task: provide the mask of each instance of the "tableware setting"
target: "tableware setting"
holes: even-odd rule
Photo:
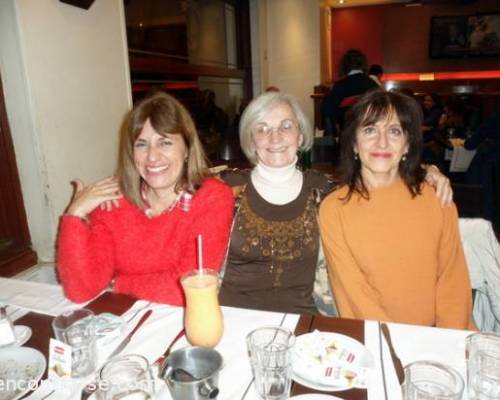
[[[71,346],[71,378],[81,378],[86,377],[93,373],[97,365],[97,356],[94,313],[91,310],[82,308],[77,310],[65,312],[57,316],[52,322],[52,326],[55,337],[59,341]]]
[[[402,396],[403,400],[461,400],[464,389],[464,382],[459,372],[449,366],[433,361],[417,361],[405,366],[405,380],[402,389]]]
[[[219,372],[223,366],[223,357],[219,352],[213,349],[204,347],[187,347],[173,351],[168,357],[165,362],[165,368],[161,377],[165,382],[174,400],[196,400],[215,399],[219,393],[218,384],[218,380]]]
[[[304,386],[318,390],[331,392],[344,390],[352,388],[367,388],[371,370],[375,367],[373,357],[367,348],[359,342],[347,336],[331,332],[314,331],[297,337],[292,353],[292,360],[293,380]]]
[[[186,273],[181,277],[180,282],[185,294],[186,302],[186,306],[184,312],[184,324],[186,336],[190,344],[194,346],[213,347],[220,341],[223,333],[223,321],[222,314],[218,299],[219,276],[217,271],[204,267],[203,261],[202,238],[200,234],[197,239],[198,269]]]
[[[470,400],[491,400],[500,398],[500,334],[492,333],[476,333],[467,337],[466,342],[467,376],[468,374],[468,394]]]
[[[255,390],[262,400],[285,400],[289,398],[292,378],[292,366],[291,357],[292,351],[295,341],[295,337],[289,329],[282,327],[276,327],[271,326],[258,328],[249,333],[247,337],[247,346],[254,382]]]
[[[0,400],[16,400],[22,397],[27,393],[36,388],[40,379],[44,374],[46,366],[46,360],[42,353],[37,350],[27,347],[9,347],[0,350],[0,382],[2,389],[0,392]]]
[[[134,354],[114,357],[105,363],[98,373],[97,386],[95,397],[99,400],[132,399],[139,400],[149,400],[153,398],[155,393],[155,381],[148,361],[142,356]]]

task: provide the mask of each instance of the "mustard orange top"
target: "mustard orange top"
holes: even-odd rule
[[[320,226],[324,249],[329,266],[330,279],[341,317],[380,320],[462,329],[475,329],[471,321],[472,303],[469,276],[459,235],[457,211],[455,205],[442,208],[431,187],[424,184],[421,194],[413,198],[402,180],[398,179],[393,185],[370,191],[370,199],[366,200],[356,193],[346,204],[341,199],[347,194],[347,187],[343,187],[330,194],[323,202],[320,208]]]

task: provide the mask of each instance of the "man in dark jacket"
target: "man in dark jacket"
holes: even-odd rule
[[[354,49],[350,49],[343,55],[340,65],[341,74],[342,78],[334,84],[331,90],[324,99],[321,108],[325,129],[325,135],[338,135],[343,126],[346,111],[356,102],[359,96],[370,90],[377,89],[378,85],[366,74],[367,66],[367,61],[366,57],[361,51]]]

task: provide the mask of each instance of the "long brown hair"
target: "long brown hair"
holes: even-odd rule
[[[421,153],[423,144],[421,128],[422,122],[422,112],[418,103],[413,99],[403,94],[394,92],[388,92],[381,90],[375,90],[363,95],[349,111],[347,117],[347,123],[341,137],[340,164],[340,184],[348,186],[349,190],[344,200],[348,202],[355,192],[368,200],[369,194],[361,174],[361,163],[354,151],[358,131],[364,127],[370,125],[395,113],[399,120],[408,142],[408,151],[405,156],[405,160],[401,160],[399,164],[399,174],[413,196],[421,193],[421,185],[426,174],[421,165]]]
[[[123,194],[132,202],[140,207],[144,206],[140,193],[141,179],[134,162],[134,144],[148,119],[157,134],[163,135],[170,134],[178,134],[182,136],[188,152],[188,156],[180,178],[176,184],[175,191],[179,192],[183,190],[193,193],[197,191],[208,174],[207,160],[193,121],[185,107],[173,97],[164,92],[157,92],[139,102],[127,115],[122,126],[120,137],[117,174]]]

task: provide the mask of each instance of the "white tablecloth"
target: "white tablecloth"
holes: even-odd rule
[[[283,325],[293,331],[299,319],[299,315],[268,312],[226,307],[222,307],[225,327],[223,338],[216,348],[224,357],[224,366],[219,375],[220,400],[259,400],[251,384],[252,376],[247,354],[245,338],[251,330],[267,325]],[[454,367],[465,377],[465,338],[472,332],[389,323],[394,348],[405,365],[416,360],[432,360],[444,363]],[[128,346],[123,350],[122,354],[142,354],[152,363],[161,355],[183,326],[183,308],[156,304],[149,305],[145,302],[139,301],[123,315],[125,321],[134,316],[128,324],[127,332],[133,328],[147,309],[154,309],[153,313],[136,334]],[[376,366],[368,392],[368,399],[380,400],[384,398],[381,383],[381,369],[379,347],[378,323],[374,321],[365,321],[365,344],[374,356]],[[400,389],[385,340],[383,338],[384,354],[384,364],[389,400],[399,400]],[[78,400],[83,381],[74,386],[56,390],[47,400]],[[46,381],[29,399],[40,400],[54,389]],[[156,400],[171,400],[170,394],[162,381],[158,381],[158,394]],[[113,349],[113,345],[99,351],[101,363]],[[188,345],[187,340],[183,338],[174,345],[174,350]]]

